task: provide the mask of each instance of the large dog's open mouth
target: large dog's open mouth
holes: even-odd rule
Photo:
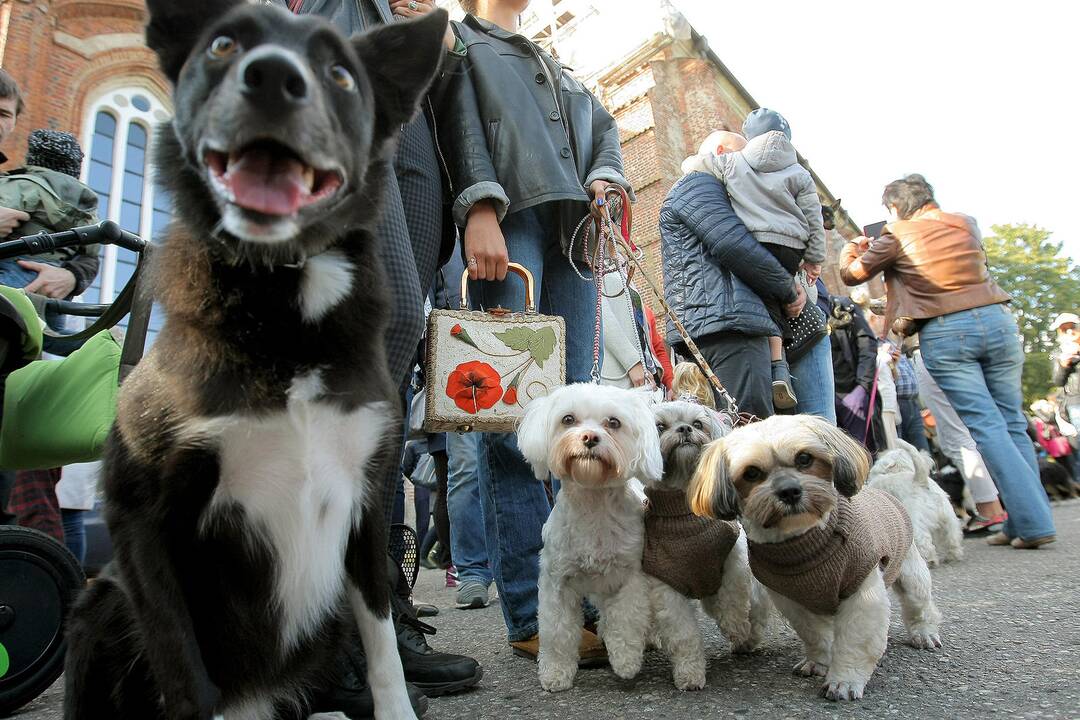
[[[292,217],[305,208],[336,195],[344,185],[342,173],[337,168],[323,169],[314,167],[303,160],[298,152],[275,140],[257,140],[230,152],[206,149],[203,154],[203,162],[208,170],[211,181],[229,202],[245,210],[273,217]]]

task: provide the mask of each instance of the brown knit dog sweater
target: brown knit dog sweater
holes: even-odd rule
[[[645,538],[642,566],[645,573],[664,582],[685,596],[698,599],[716,594],[720,587],[724,562],[738,539],[739,528],[737,523],[701,518],[692,514],[684,491],[656,488],[645,488],[649,502],[645,514]]]
[[[852,595],[871,571],[878,566],[883,570],[886,588],[895,581],[912,542],[912,524],[904,508],[898,500],[884,491],[865,488],[850,499],[840,496],[837,507],[831,512],[825,528],[814,528],[799,536],[779,543],[749,543],[749,562],[754,575],[763,585],[819,614],[833,615],[842,600]]]

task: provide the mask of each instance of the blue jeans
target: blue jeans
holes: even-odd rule
[[[493,576],[499,593],[510,642],[531,638],[537,631],[539,553],[542,545],[541,530],[551,508],[544,488],[518,450],[515,434],[483,433],[480,438],[479,475],[482,506]],[[501,223],[510,260],[529,268],[537,284],[540,313],[563,316],[566,324],[566,367],[568,383],[589,381],[592,359],[596,297],[593,283],[580,280],[562,251],[552,205],[543,205],[511,213]],[[520,278],[508,276],[505,282],[480,282],[478,291],[470,293],[473,307],[524,308],[524,288]]]
[[[898,396],[897,400],[901,418],[901,422],[897,429],[900,437],[918,449],[930,452],[930,448],[926,436],[917,396],[903,397]]]
[[[81,565],[85,560],[86,534],[85,536],[84,515],[88,511],[62,508],[61,513],[65,544]]]
[[[816,415],[836,424],[836,417],[832,361],[830,337],[825,336],[800,358],[789,366],[793,389],[797,398],[796,411],[801,414]]]
[[[493,580],[486,543],[486,534],[479,482],[477,460],[480,440],[476,434],[447,433],[448,476],[447,491],[447,506],[450,522],[451,554],[458,572],[459,582],[474,581],[490,586]]]
[[[920,331],[920,345],[924,364],[972,435],[1006,505],[1009,516],[1004,528],[1005,535],[1031,540],[1054,534],[1055,530],[1047,497],[1041,485],[1033,445],[1027,434],[1027,422],[1022,412],[1021,377],[1024,359],[1016,322],[1005,305],[997,304],[953,313],[929,320]]]
[[[59,267],[61,263],[52,260],[44,261],[29,257],[0,260],[0,285],[22,289],[38,278],[38,272],[25,269],[18,264],[17,260],[29,260]],[[47,309],[46,316],[46,322],[53,331],[62,332],[66,330],[66,322],[64,316]]]

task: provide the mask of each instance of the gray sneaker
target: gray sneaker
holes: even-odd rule
[[[457,592],[456,603],[456,607],[462,609],[480,609],[488,606],[490,602],[489,589],[486,585],[478,581],[472,580],[465,580],[460,583]]]

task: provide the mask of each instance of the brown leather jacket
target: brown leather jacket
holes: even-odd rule
[[[995,283],[988,270],[986,257],[974,219],[964,215],[945,212],[932,203],[909,219],[888,224],[881,237],[873,241],[869,250],[859,257],[855,243],[849,243],[841,253],[840,266],[841,277],[847,285],[857,285],[870,279],[879,272],[884,272],[888,294],[886,310],[886,328],[898,317],[910,317],[917,320],[928,319],[964,310],[1008,301],[1011,297]]]

